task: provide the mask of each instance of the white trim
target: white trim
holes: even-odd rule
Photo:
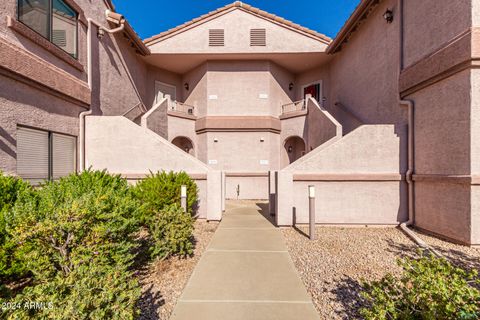
[[[154,93],[155,97],[154,101],[154,105],[157,104],[158,91],[157,90],[157,84],[159,84],[168,87],[173,88],[175,93],[175,97],[171,97],[171,99],[172,101],[177,100],[177,87],[174,85],[170,84],[160,81],[155,80],[154,89]]]
[[[301,87],[300,97],[302,97],[299,99],[305,99],[304,90],[305,88],[313,85],[318,84],[320,85],[320,99],[322,100],[323,98],[323,80],[319,80],[306,84]],[[317,101],[320,105],[323,105],[322,101]]]

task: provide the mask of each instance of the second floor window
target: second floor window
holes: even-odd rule
[[[77,20],[78,14],[67,4],[61,0],[18,0],[18,20],[20,21],[71,55],[72,57],[77,58]]]

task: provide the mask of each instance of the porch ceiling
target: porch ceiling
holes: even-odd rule
[[[264,60],[268,60],[277,64],[295,74],[298,74],[320,66],[329,61],[332,57],[324,53],[315,52],[317,53],[267,53],[245,54],[152,54],[144,58],[146,62],[154,66],[179,74],[183,74],[189,71],[207,61],[212,60],[236,60],[249,60],[253,61]]]

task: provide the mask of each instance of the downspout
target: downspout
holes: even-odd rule
[[[403,232],[413,240],[417,245],[426,250],[428,250],[440,258],[442,255],[432,248],[412,231],[409,227],[414,225],[415,219],[414,192],[414,184],[413,175],[415,171],[414,136],[415,135],[414,124],[415,119],[414,116],[415,105],[413,100],[402,99],[401,96],[399,104],[408,107],[408,143],[408,168],[406,174],[406,180],[408,188],[408,220],[399,225]],[[400,4],[400,43],[399,76],[404,68],[404,0],[399,0]]]
[[[92,59],[92,31],[93,25],[98,26],[98,35],[102,36],[104,32],[111,34],[124,30],[125,26],[125,20],[123,16],[119,14],[111,12],[110,10],[106,10],[106,14],[107,18],[111,21],[115,19],[115,23],[119,24],[120,26],[116,28],[112,29],[104,28],[101,24],[94,20],[90,18],[87,19],[88,23],[87,32],[87,71],[88,87],[92,93],[93,81],[92,76],[93,72]],[[79,131],[79,171],[85,170],[85,118],[93,113],[93,111],[90,107],[90,110],[86,111],[80,113],[79,118],[79,122],[80,126]]]

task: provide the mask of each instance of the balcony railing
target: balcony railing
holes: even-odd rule
[[[294,112],[306,110],[306,103],[305,99],[302,99],[302,100],[294,102],[288,104],[282,105],[282,114],[286,114]]]
[[[195,114],[195,107],[181,102],[175,101],[170,101],[169,109],[172,111],[194,116]]]

